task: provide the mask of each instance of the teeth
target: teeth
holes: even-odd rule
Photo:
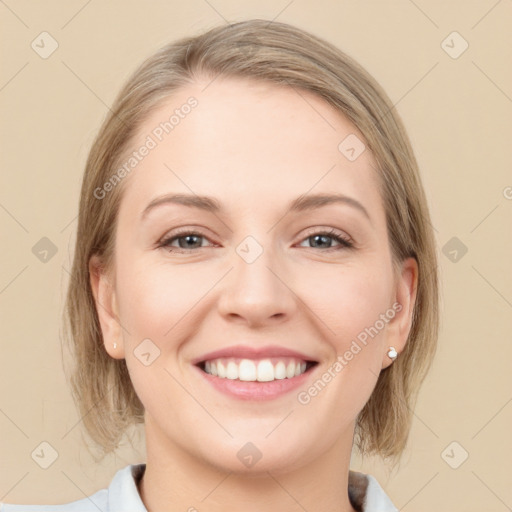
[[[226,374],[226,378],[233,380],[238,379],[238,367],[234,362],[230,361],[227,365]]]
[[[281,361],[280,361],[275,365],[274,370],[274,378],[277,379],[282,379],[286,378],[286,369],[285,364]]]
[[[246,359],[241,361],[238,367],[238,376],[239,380],[246,381],[257,381],[257,368],[254,362]]]
[[[221,361],[220,360],[217,364],[217,367],[218,377],[222,378],[226,378],[227,376],[225,367]],[[215,365],[211,361],[210,366]]]
[[[208,374],[222,378],[226,378],[231,380],[268,382],[298,376],[305,373],[307,365],[305,361],[287,358],[285,359],[265,359],[257,361],[246,359],[218,359],[205,362],[204,370]]]
[[[274,380],[274,368],[270,360],[263,360],[258,363],[257,370],[257,380],[261,382],[266,382]]]

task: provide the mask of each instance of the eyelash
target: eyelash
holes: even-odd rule
[[[189,253],[204,247],[202,247],[187,249],[172,247],[169,245],[174,241],[183,238],[188,235],[192,235],[209,240],[208,238],[200,232],[192,230],[185,229],[174,233],[171,236],[165,237],[158,243],[158,248],[166,248],[169,252],[176,253]],[[349,239],[339,234],[333,228],[329,231],[316,231],[309,234],[301,240],[304,241],[317,235],[330,237],[341,245],[323,250],[322,252],[331,252],[346,249],[350,249],[354,248],[354,243]]]

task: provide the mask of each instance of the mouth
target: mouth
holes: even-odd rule
[[[277,399],[281,397],[289,396],[292,391],[306,385],[309,380],[313,379],[312,373],[321,365],[309,355],[284,346],[268,346],[233,345],[205,354],[191,361],[193,366],[205,384],[230,399],[256,401]]]
[[[306,360],[295,357],[272,357],[255,359],[227,357],[228,358],[220,358],[210,359],[198,362],[196,366],[208,375],[222,379],[226,379],[235,381],[264,383],[279,380],[294,379],[308,372],[319,363],[316,361]]]

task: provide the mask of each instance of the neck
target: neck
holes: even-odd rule
[[[162,439],[153,426],[146,424],[146,440],[147,458],[145,474],[139,484],[139,493],[148,512],[195,512],[203,510],[214,512],[241,510],[248,512],[260,512],[262,509],[271,512],[355,512],[348,499],[348,485],[350,456],[352,447],[353,431],[339,441],[318,458],[289,472],[268,470],[247,474],[220,468],[194,456],[166,438]]]

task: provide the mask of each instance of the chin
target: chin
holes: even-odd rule
[[[303,452],[305,443],[298,440],[293,440],[288,437],[286,445],[276,435],[276,439],[265,439],[265,433],[258,436],[246,436],[242,442],[240,438],[230,439],[228,443],[215,443],[205,447],[200,457],[211,465],[223,472],[229,472],[242,475],[265,475],[269,472],[273,474],[286,473],[299,468],[307,463]],[[213,445],[218,446],[218,450],[210,451]]]

